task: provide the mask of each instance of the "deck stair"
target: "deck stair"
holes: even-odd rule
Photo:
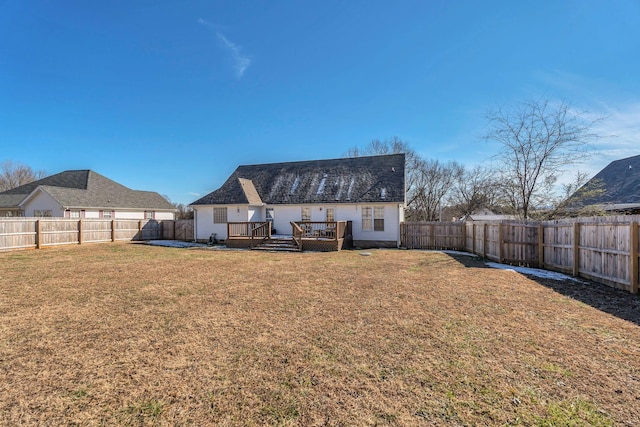
[[[299,252],[300,249],[293,240],[292,238],[284,238],[280,237],[278,238],[272,238],[265,241],[257,245],[252,248],[254,250],[278,251],[295,252]]]

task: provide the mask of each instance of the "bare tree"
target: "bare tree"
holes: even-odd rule
[[[524,102],[516,107],[508,110],[499,109],[488,113],[489,128],[485,138],[499,143],[502,147],[496,157],[499,163],[503,190],[507,199],[521,218],[528,219],[532,208],[538,205],[548,203],[548,196],[558,176],[570,166],[583,161],[590,155],[590,141],[599,137],[590,130],[599,119],[589,119],[585,112],[577,112],[567,103],[552,104],[549,100],[543,99]]]
[[[345,155],[348,157],[355,157],[373,155],[398,154],[402,153],[405,154],[406,180],[405,185],[407,194],[410,194],[415,186],[418,174],[419,165],[423,162],[422,158],[411,148],[409,144],[396,136],[394,137],[382,140],[378,139],[371,140],[363,149],[356,146],[349,148]]]
[[[462,166],[455,162],[443,163],[436,160],[428,160],[424,159],[404,141],[397,137],[393,137],[385,140],[375,139],[363,148],[353,147],[348,150],[346,156],[355,157],[366,155],[378,155],[404,153],[406,162],[406,180],[405,184],[407,199],[407,220],[435,221],[440,219],[440,213],[445,196],[450,192],[454,184],[463,170]]]
[[[190,219],[194,219],[194,212],[192,208],[188,206],[181,203],[172,202],[169,196],[165,194],[162,194],[162,197],[168,201],[176,210],[175,217],[176,220]]]
[[[440,214],[443,207],[443,203],[446,197],[452,190],[455,185],[459,180],[465,169],[456,162],[451,162],[443,163],[436,160],[422,160],[418,163],[416,171],[416,179],[413,189],[408,195],[408,204],[407,219],[419,221],[436,221],[441,220]]]
[[[35,171],[29,166],[9,161],[6,161],[0,164],[0,192],[9,190],[42,178],[46,176],[46,172],[41,170]]]
[[[451,212],[457,217],[465,217],[483,208],[493,208],[496,203],[498,191],[497,183],[494,177],[494,171],[482,166],[477,166],[471,169],[464,169],[462,173],[458,175],[457,180],[450,194],[448,201],[451,206]]]
[[[181,203],[172,203],[173,205],[177,210],[175,217],[176,220],[190,219],[194,219],[194,213],[193,209]]]
[[[600,180],[593,180],[589,181],[589,176],[587,173],[578,171],[571,182],[562,184],[562,191],[555,199],[551,209],[541,212],[541,219],[554,219],[566,217],[589,216],[605,215],[605,211],[601,208],[596,206],[585,205],[583,201],[598,197],[605,193],[604,183]]]

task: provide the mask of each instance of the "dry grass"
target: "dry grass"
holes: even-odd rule
[[[614,316],[616,303],[639,308],[637,296],[597,288],[607,298],[619,298],[609,312],[562,294],[581,285],[542,284],[512,272],[482,268],[481,262],[436,253],[384,250],[365,257],[356,252],[290,254],[172,249],[130,244],[99,244],[0,254],[0,423],[8,425],[454,425],[640,425],[640,315]],[[582,286],[583,295],[596,285]]]

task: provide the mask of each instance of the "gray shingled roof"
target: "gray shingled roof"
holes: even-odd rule
[[[593,188],[597,185],[600,185],[604,192],[597,196],[580,200],[580,204],[585,205],[628,204],[640,204],[640,155],[635,156],[613,161],[596,175],[572,197],[579,197],[580,193]]]
[[[389,155],[281,163],[239,166],[220,188],[192,203],[192,205],[236,204],[254,204],[247,195],[246,189],[241,184],[241,179],[251,181],[261,201],[267,204],[351,203],[370,202],[386,202],[405,203],[405,154],[393,154]]]
[[[101,208],[124,209],[169,210],[175,209],[170,203],[156,192],[140,191],[130,189],[97,173],[90,170],[73,170],[59,173],[4,192],[0,194],[0,207],[11,207],[16,206],[21,202],[38,187],[47,193],[60,203],[64,208]]]

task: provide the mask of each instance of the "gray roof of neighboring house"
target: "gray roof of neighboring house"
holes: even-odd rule
[[[571,197],[581,205],[632,204],[640,204],[640,155],[635,156],[613,161],[596,175]],[[591,197],[580,197],[580,194],[598,187],[605,191]]]
[[[73,170],[59,173],[4,192],[0,194],[0,207],[10,207],[19,205],[23,200],[37,188],[45,192],[55,199],[65,208],[93,208],[174,210],[173,206],[164,198],[155,192],[133,190],[90,170]]]
[[[393,154],[387,155],[336,159],[239,166],[220,188],[192,203],[192,205],[239,204],[254,204],[258,201],[270,204],[351,203],[374,202],[386,202],[405,203],[405,154]],[[247,181],[253,184],[257,199]]]

